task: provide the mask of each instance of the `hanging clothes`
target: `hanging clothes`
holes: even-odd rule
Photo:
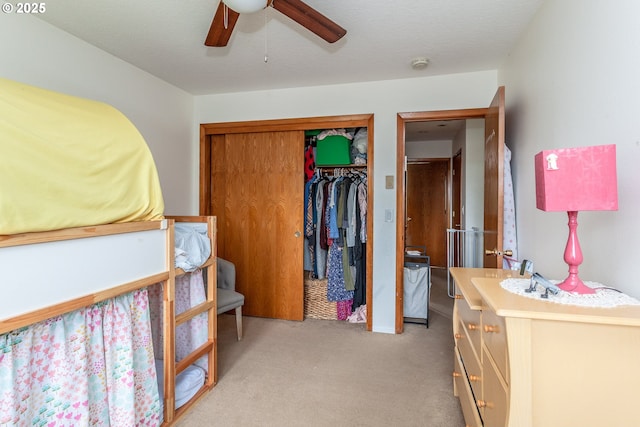
[[[362,182],[356,184],[356,199],[354,208],[355,227],[356,239],[354,240],[353,257],[353,264],[355,267],[355,284],[353,306],[354,311],[361,306],[366,304],[366,262],[365,258],[366,250],[366,185]],[[361,203],[361,188],[364,188],[364,203]],[[361,212],[364,205],[364,216]],[[364,234],[362,234],[361,230],[364,230]]]
[[[327,267],[327,301],[343,301],[353,299],[353,291],[345,290],[344,272],[342,258],[343,248],[334,242],[329,249]]]
[[[315,166],[315,158],[313,146],[309,145],[305,150],[305,162],[304,166],[305,176],[307,181],[312,179],[314,174]]]
[[[332,174],[317,170],[313,178],[305,183],[305,236],[308,241],[308,253],[311,259],[306,268],[312,265],[314,278],[327,279],[327,300],[340,302],[340,317],[343,321],[356,308],[366,303],[366,266],[365,262],[366,222],[366,175],[360,171],[349,171],[341,168]]]
[[[329,197],[329,186],[327,182],[321,181],[318,184],[318,188],[316,196],[316,240],[317,248],[315,265],[316,263],[317,275],[318,279],[323,279],[327,277],[327,261],[329,245],[328,240],[327,222],[326,219],[327,218],[325,206]]]
[[[310,240],[313,236],[313,207],[312,186],[313,182],[310,180],[305,184],[304,195],[304,235],[303,258],[303,267],[305,271],[314,271],[313,256],[314,246],[310,245]]]

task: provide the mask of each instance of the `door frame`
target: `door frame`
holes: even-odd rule
[[[199,192],[199,215],[216,215],[212,211],[212,191],[213,187],[211,153],[211,141],[213,137],[229,134],[240,133],[283,131],[301,131],[321,129],[366,127],[368,139],[367,150],[367,234],[366,255],[366,282],[367,330],[372,332],[373,294],[373,220],[373,205],[374,172],[373,168],[374,145],[373,141],[374,129],[374,114],[361,114],[357,115],[349,115],[283,119],[215,123],[200,124]]]
[[[405,143],[405,123],[441,120],[472,119],[485,118],[489,108],[475,108],[471,109],[445,110],[397,113],[397,155],[396,176],[400,177],[404,176],[406,168],[405,161],[406,150]],[[397,182],[396,205],[396,299],[395,334],[401,334],[404,329],[404,318],[403,314],[404,298],[404,258],[405,238],[404,227],[406,190],[404,180],[398,178]]]

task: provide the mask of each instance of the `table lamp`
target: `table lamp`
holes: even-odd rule
[[[578,275],[578,266],[584,261],[577,234],[577,216],[579,211],[618,210],[616,160],[616,144],[606,145],[548,150],[542,151],[535,156],[536,200],[536,208],[545,211],[566,211],[568,215],[569,234],[563,260],[569,265],[569,276],[557,286],[562,290],[582,294],[596,293],[593,289],[586,286]]]

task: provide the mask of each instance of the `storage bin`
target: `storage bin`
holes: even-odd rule
[[[350,140],[342,135],[327,135],[322,139],[317,141],[316,159],[315,160],[317,166],[347,165],[351,164],[350,149]]]
[[[308,318],[328,320],[337,320],[337,303],[332,301],[327,301],[327,279],[306,279],[304,285],[304,305],[305,317]]]
[[[411,318],[428,319],[428,311],[430,284],[429,265],[421,263],[405,263],[404,274],[404,303],[403,305],[404,317]]]

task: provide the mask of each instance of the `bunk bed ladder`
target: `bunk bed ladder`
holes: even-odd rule
[[[211,256],[200,268],[206,272],[206,300],[198,305],[178,315],[175,314],[175,277],[186,273],[181,269],[172,267],[170,275],[164,287],[164,356],[164,391],[164,419],[163,426],[171,426],[194,405],[205,393],[214,387],[217,381],[217,347],[216,278],[217,272],[216,217],[210,216],[166,216],[171,221],[170,246],[170,265],[174,266],[174,233],[173,222],[198,222],[207,223],[207,232],[211,242]],[[178,326],[203,313],[207,313],[208,326],[207,341],[178,362],[174,364],[175,356],[175,331]],[[179,408],[175,409],[175,383],[176,376],[204,355],[208,356],[208,367],[204,385],[190,400]]]

